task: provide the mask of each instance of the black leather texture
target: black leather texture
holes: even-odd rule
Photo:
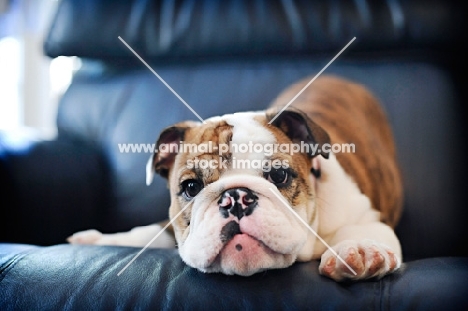
[[[339,51],[352,37],[357,36],[355,50],[412,48],[416,47],[447,46],[460,41],[463,34],[462,25],[466,24],[463,11],[456,2],[428,1],[364,1],[360,0],[346,1],[274,0],[205,0],[201,1],[187,0],[154,1],[138,0],[107,0],[103,1],[84,0],[80,1],[62,1],[45,43],[45,51],[49,56],[70,55],[93,58],[114,58],[135,59],[117,38],[121,37],[145,58],[171,59],[238,55],[242,56],[272,54],[284,55]],[[102,22],[103,16],[113,16],[106,24]]]
[[[463,310],[468,308],[468,258],[437,258],[420,260],[405,264],[399,272],[379,280],[341,284],[317,274],[318,262],[298,263],[287,269],[272,270],[249,277],[229,276],[218,274],[204,274],[184,264],[175,250],[146,249],[124,272],[119,273],[138,252],[138,248],[60,245],[49,247],[27,249],[23,246],[19,249],[6,245],[0,245],[0,310],[31,310],[31,305],[43,310],[261,310],[432,310]],[[2,249],[8,250],[5,258]]]

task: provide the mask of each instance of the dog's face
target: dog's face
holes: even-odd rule
[[[287,207],[286,203],[311,226],[315,221],[314,178],[311,172],[313,157],[317,155],[327,158],[329,154],[306,152],[294,152],[273,146],[284,146],[302,143],[320,145],[330,142],[327,133],[299,111],[286,110],[270,124],[277,111],[242,113],[208,119],[205,124],[190,122],[179,123],[164,130],[157,141],[158,152],[151,158],[148,167],[148,181],[152,181],[152,172],[155,171],[168,179],[171,196],[170,219],[177,217],[173,223],[176,239],[181,257],[189,265],[205,272],[218,272],[248,276],[266,269],[287,267],[298,259],[307,260],[312,257],[315,238]],[[279,199],[270,189],[281,195]]]

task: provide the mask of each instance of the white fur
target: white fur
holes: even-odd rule
[[[316,204],[318,215],[317,219],[319,223],[318,233],[334,250],[340,258],[355,268],[356,276],[336,257],[334,253],[321,242],[317,242],[314,250],[315,258],[321,257],[320,272],[338,281],[345,279],[362,279],[376,276],[380,277],[399,268],[402,260],[400,243],[393,230],[388,226],[380,221],[380,213],[372,208],[369,198],[361,193],[356,183],[345,172],[334,155],[330,154],[329,160],[319,159],[324,179],[319,180],[316,185]],[[325,266],[333,257],[336,263],[334,269],[329,273],[325,272]],[[364,262],[364,267],[352,265],[353,256],[361,256],[356,262]],[[383,258],[383,262],[375,262],[376,257]],[[396,266],[389,265],[393,261]]]
[[[161,231],[162,227],[158,225],[150,225],[137,227],[127,232],[109,234],[105,234],[93,229],[79,232],[74,234],[66,240],[73,244],[84,244],[107,245],[132,246],[133,247],[144,247]],[[165,230],[161,235],[150,244],[149,247],[156,248],[175,248],[175,239]]]
[[[390,227],[380,222],[380,213],[372,208],[371,203],[368,197],[361,193],[357,185],[345,171],[338,162],[335,155],[331,154],[328,160],[319,160],[324,177],[317,182],[316,191],[316,204],[318,211],[319,224],[318,233],[321,237],[331,245],[333,245],[344,239],[356,239],[371,238],[381,242],[391,247],[397,254],[401,256],[401,252],[399,243]],[[325,250],[322,245],[317,245],[317,253],[320,248]]]
[[[246,144],[252,143],[252,145],[256,143],[263,144],[272,144],[276,142],[275,136],[258,122],[253,118],[256,116],[264,115],[264,112],[245,112],[243,113],[238,113],[227,115],[222,117],[229,125],[233,126],[232,131],[232,137],[231,144],[239,146]],[[254,160],[260,161],[265,159],[265,154],[261,152],[259,153],[252,152],[248,153],[239,152],[239,150],[232,150],[232,160],[246,160],[252,164]],[[238,167],[234,173],[239,173],[240,171]],[[255,175],[258,170],[253,170]],[[249,169],[243,170],[248,171]]]
[[[364,239],[354,240],[350,240],[343,240],[332,247],[335,252],[342,260],[348,264],[348,267],[340,260],[339,260],[331,250],[327,250],[322,256],[319,271],[324,274],[338,281],[345,279],[354,279],[354,280],[373,277],[380,277],[399,268],[401,264],[401,258],[395,253],[393,249],[384,244],[378,242],[372,239]],[[331,262],[331,269],[327,269],[327,265]],[[353,271],[349,270],[350,266]],[[371,229],[369,232],[373,232]]]
[[[241,231],[261,241],[273,251],[277,253],[277,264],[270,268],[277,268],[289,266],[296,259],[296,255],[290,256],[290,254],[298,254],[308,238],[308,231],[284,205],[269,189],[275,187],[263,178],[250,175],[239,175],[235,174],[221,179],[207,186],[200,197],[195,198],[192,210],[191,229],[186,241],[178,247],[182,259],[188,264],[206,272],[223,272],[222,263],[214,262],[224,245],[220,239],[220,232],[224,225],[236,218],[230,214],[228,218],[221,218],[217,202],[220,194],[218,189],[228,189],[241,186],[253,190],[259,198],[259,206],[250,216],[244,217],[239,221]],[[304,219],[306,206],[298,207],[298,214]],[[236,274],[249,275],[260,270],[243,272]],[[288,255],[289,262],[283,261],[284,254]],[[257,254],[266,258],[266,254]]]

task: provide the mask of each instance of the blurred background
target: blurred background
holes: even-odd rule
[[[79,58],[62,56],[52,59],[44,55],[42,46],[44,37],[50,25],[52,16],[59,1],[55,0],[0,0],[0,131],[5,130],[15,133],[33,132],[43,138],[53,138],[56,134],[56,114],[58,100],[71,82],[73,72],[80,68],[81,63]]]

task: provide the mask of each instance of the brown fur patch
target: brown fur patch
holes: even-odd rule
[[[340,153],[336,155],[339,162],[347,173],[355,180],[361,191],[369,197],[374,208],[381,212],[381,221],[394,227],[398,221],[401,213],[403,192],[400,171],[397,163],[393,136],[385,114],[378,102],[363,86],[339,78],[322,76],[316,80],[293,102],[292,106],[305,112],[311,119],[322,127],[328,132],[332,143],[354,143],[356,147],[356,153]],[[297,94],[310,79],[308,78],[286,89],[274,102],[272,106],[282,108]],[[326,174],[322,178],[326,178]]]
[[[170,218],[173,219],[177,213],[188,204],[188,201],[178,194],[180,191],[180,183],[189,179],[195,179],[201,181],[206,185],[219,179],[225,169],[215,169],[187,168],[187,164],[189,160],[209,160],[219,161],[218,149],[220,144],[228,144],[232,136],[232,127],[224,121],[219,122],[210,122],[187,129],[184,134],[184,144],[194,144],[198,146],[203,143],[212,142],[212,148],[211,152],[190,152],[184,153],[182,148],[176,159],[176,162],[173,167],[177,167],[177,170],[172,169],[168,177],[171,191],[171,199]],[[176,218],[175,232],[178,237],[177,241],[184,241],[188,235],[190,228],[188,224],[191,217],[191,208],[187,208],[182,217]],[[230,154],[224,154],[220,157],[229,161],[230,159]]]

